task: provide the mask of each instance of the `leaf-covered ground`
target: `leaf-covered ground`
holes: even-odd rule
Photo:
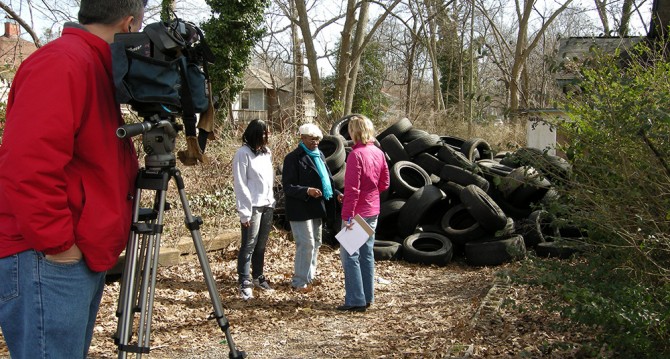
[[[266,274],[276,290],[270,293],[254,292],[255,298],[246,302],[239,299],[236,286],[236,263],[237,247],[235,243],[225,250],[208,254],[233,339],[238,350],[246,352],[248,358],[441,358],[445,357],[498,358],[518,357],[539,358],[576,358],[598,356],[591,331],[563,320],[557,314],[543,310],[541,305],[548,294],[536,289],[510,283],[498,274],[517,269],[518,264],[514,264],[493,268],[478,268],[467,266],[459,256],[445,268],[412,264],[401,261],[377,261],[376,275],[388,283],[377,283],[375,304],[366,313],[343,313],[334,309],[344,301],[343,277],[337,249],[324,245],[320,252],[318,281],[308,293],[296,293],[289,288],[293,265],[294,244],[281,233],[275,233],[268,246],[266,257]],[[159,268],[151,335],[152,349],[149,358],[226,358],[230,353],[224,334],[215,321],[206,320],[213,308],[196,256],[185,256],[180,265]],[[116,312],[119,282],[107,285],[90,353],[90,358],[116,358],[118,353],[111,337],[117,325]],[[8,357],[4,341],[0,340],[0,357]]]

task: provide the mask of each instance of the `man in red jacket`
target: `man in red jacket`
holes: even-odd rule
[[[6,123],[0,153],[0,325],[12,358],[86,358],[104,285],[105,271],[114,266],[127,241],[130,227],[135,178],[138,168],[137,157],[131,142],[117,138],[114,131],[123,123],[119,105],[115,99],[110,45],[116,33],[140,31],[146,0],[82,0],[78,14],[79,24],[65,23],[61,37],[41,48],[23,62],[13,81],[7,105]]]

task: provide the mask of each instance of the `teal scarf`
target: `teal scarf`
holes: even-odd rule
[[[323,191],[323,197],[327,200],[332,199],[333,193],[328,172],[323,161],[322,161],[320,152],[318,148],[313,151],[309,150],[301,141],[300,146],[312,159],[315,164],[322,183]]]

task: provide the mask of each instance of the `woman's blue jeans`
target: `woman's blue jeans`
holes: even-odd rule
[[[296,246],[295,260],[294,265],[294,274],[292,280],[292,286],[296,288],[301,288],[312,282],[316,276],[318,254],[322,241],[322,234],[321,230],[322,222],[321,218],[304,221],[290,221],[291,229]]]
[[[0,326],[12,358],[86,358],[91,341],[95,322],[104,287],[105,272],[92,272],[83,260],[70,264],[61,264],[47,261],[42,253],[30,250],[0,259]]]
[[[375,234],[373,233],[363,245],[355,252],[351,255],[342,247],[340,247],[340,256],[344,272],[345,286],[345,306],[363,306],[374,303],[374,255],[373,251]],[[370,217],[364,217],[364,220],[371,226],[373,230],[376,228],[378,215]],[[347,224],[343,221],[342,227]]]
[[[264,274],[264,261],[266,245],[272,225],[272,221],[274,209],[271,207],[253,207],[250,222],[250,226],[247,228],[241,227],[241,245],[238,257],[238,263],[237,267],[238,275],[238,280],[241,285],[246,280],[251,281],[250,269],[253,272],[253,278],[257,278]]]

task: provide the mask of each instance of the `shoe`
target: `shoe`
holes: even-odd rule
[[[253,280],[254,287],[256,287],[261,289],[265,291],[273,291],[273,289],[265,278],[263,274],[256,279]]]
[[[249,280],[244,280],[240,285],[240,290],[239,288],[241,298],[246,301],[252,298],[253,298],[253,289],[252,291],[253,286],[252,282],[248,281]]]
[[[373,303],[370,302],[366,303],[366,308],[369,308],[372,304]]]
[[[367,311],[366,310],[366,306],[353,306],[341,305],[343,306],[338,306],[336,309],[340,311],[363,312]]]

